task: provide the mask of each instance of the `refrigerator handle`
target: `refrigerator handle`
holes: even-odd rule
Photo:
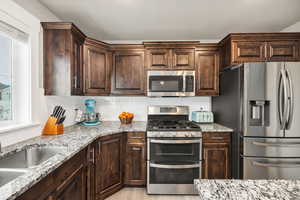
[[[288,85],[289,96],[288,97],[288,113],[286,125],[286,129],[289,129],[291,126],[293,116],[294,112],[294,94],[292,82],[290,73],[287,68],[286,70],[286,74]]]
[[[280,83],[279,86],[279,102],[278,100],[279,106],[279,117],[282,131],[283,130],[284,130],[286,126],[287,119],[288,105],[288,101],[287,86],[287,82],[286,73],[284,69],[281,69]]]
[[[280,128],[283,129],[283,111],[282,104],[283,104],[282,102],[283,98],[282,100],[283,90],[283,76],[281,70],[280,73],[279,79],[278,90],[278,94],[277,99],[278,97],[277,101],[278,99],[278,110],[279,118]]]

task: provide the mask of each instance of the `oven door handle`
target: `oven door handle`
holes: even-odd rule
[[[299,168],[300,166],[300,164],[298,163],[271,163],[265,162],[253,161],[252,164],[257,166],[264,167],[270,167],[285,168]]]
[[[202,141],[201,139],[193,140],[162,140],[152,139],[151,138],[150,143],[166,144],[192,144],[201,143]]]
[[[183,165],[166,165],[158,164],[150,163],[150,167],[155,168],[171,169],[185,169],[196,168],[200,168],[201,166],[200,162],[199,164]]]

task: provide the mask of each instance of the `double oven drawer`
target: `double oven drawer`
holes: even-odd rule
[[[166,164],[171,164],[182,163],[180,162],[191,164],[199,162],[202,158],[201,152],[202,150],[202,138],[195,138],[191,139],[181,138],[172,139],[164,138],[148,138],[148,152],[147,159],[153,163]]]

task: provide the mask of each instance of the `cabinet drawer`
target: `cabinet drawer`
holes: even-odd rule
[[[61,184],[62,183],[79,168],[80,168],[80,166],[85,164],[86,154],[86,150],[83,150],[74,156],[74,157],[69,160],[55,171],[54,174],[55,183],[57,184]]]
[[[127,133],[127,143],[145,143],[145,133],[143,132],[131,132]]]
[[[222,132],[218,133],[214,132],[211,133],[209,132],[205,133],[203,133],[203,142],[206,143],[229,143],[231,138],[230,133],[226,133]]]

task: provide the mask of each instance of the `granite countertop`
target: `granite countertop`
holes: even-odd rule
[[[233,129],[229,128],[219,124],[215,123],[211,123],[209,124],[198,124],[201,128],[202,132],[233,132]]]
[[[201,200],[296,200],[300,199],[300,180],[215,180],[201,179],[199,180],[195,180],[195,186],[198,191]]]
[[[36,183],[53,171],[77,153],[83,149],[99,137],[109,135],[126,132],[145,132],[147,123],[144,121],[136,121],[129,125],[122,125],[117,121],[112,122],[106,121],[99,126],[95,127],[85,127],[78,125],[76,125],[66,128],[65,133],[61,135],[53,136],[39,136],[13,145],[3,148],[0,154],[0,158],[15,153],[32,146],[44,146],[63,147],[59,153],[39,165],[29,168],[26,173],[18,177],[12,181],[0,187],[0,200],[4,200],[8,199],[10,200],[14,199],[30,188]],[[218,124],[200,124],[202,130],[206,132],[212,131],[213,132],[223,131],[228,132],[231,130]]]
[[[85,127],[77,125],[67,128],[64,134],[56,136],[41,136],[37,137],[3,148],[0,157],[20,151],[31,146],[47,146],[64,147],[59,154],[57,154],[41,164],[34,167],[28,169],[26,173],[18,177],[12,181],[0,187],[0,200],[10,200],[14,199],[27,190],[62,164],[84,148],[96,139],[102,136],[110,135],[118,133],[139,131],[144,132],[146,131],[146,122],[134,122],[130,125],[122,125],[117,121],[115,122],[103,122],[102,125],[95,127]]]

